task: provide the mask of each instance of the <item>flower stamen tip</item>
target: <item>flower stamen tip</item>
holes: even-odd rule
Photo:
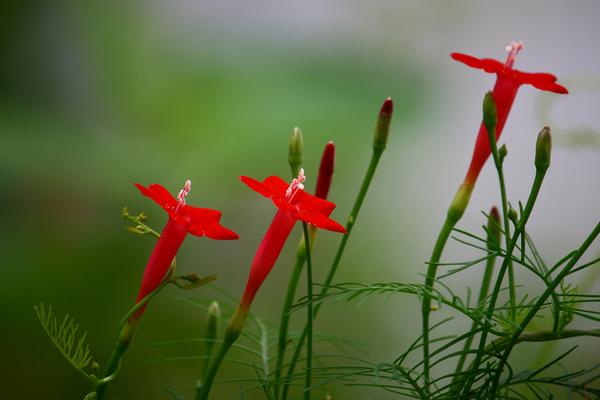
[[[178,208],[181,206],[185,206],[186,202],[185,203],[185,198],[189,193],[191,190],[191,180],[187,179],[185,183],[183,189],[179,192],[177,197],[178,199]]]
[[[505,63],[506,67],[512,68],[511,67],[513,66],[515,61],[518,54],[524,47],[523,43],[520,41],[513,41],[510,45],[506,47],[506,51],[508,52],[507,58]]]
[[[286,193],[286,197],[289,201],[294,196],[298,189],[299,190],[303,190],[304,188],[303,182],[305,182],[306,178],[303,168],[300,168],[298,177],[293,179],[289,187],[287,188]]]

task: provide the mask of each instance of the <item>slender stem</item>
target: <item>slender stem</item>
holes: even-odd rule
[[[500,158],[497,146],[496,133],[496,125],[489,125],[491,126],[486,126],[491,150],[499,181],[504,229],[506,243],[508,243],[511,237],[510,230],[510,224],[508,216],[508,204],[507,200],[506,187],[503,170],[503,162]],[[509,302],[510,306],[509,311],[512,321],[514,321],[516,316],[516,288],[515,284],[513,263],[511,258],[508,265],[509,297]]]
[[[224,339],[217,353],[213,359],[209,369],[206,372],[206,374],[203,380],[201,390],[197,390],[195,400],[204,400],[208,399],[209,393],[215,377],[218,370],[227,353],[235,341],[235,339],[232,340],[230,336],[226,334]]]
[[[485,351],[485,345],[490,328],[496,303],[501,289],[503,279],[512,257],[513,252],[517,244],[519,237],[523,232],[526,224],[531,214],[542,184],[546,171],[538,169],[536,173],[529,197],[526,206],[516,227],[513,235],[510,241],[508,241],[506,252],[491,296],[490,301],[486,315],[485,325],[483,327],[478,349],[475,359],[470,370],[474,371],[478,371]],[[469,379],[463,387],[464,389],[461,399],[468,397],[474,379]]]
[[[446,243],[457,221],[456,219],[448,215],[442,227],[435,244],[432,253],[429,263],[426,276],[425,285],[426,291],[430,291],[433,287],[439,262]],[[422,341],[423,345],[423,376],[425,384],[425,388],[427,391],[430,378],[429,341],[429,317],[431,310],[432,297],[428,296],[424,296],[422,306],[422,333],[423,337]]]
[[[505,352],[504,352],[496,371],[493,382],[491,394],[491,400],[495,398],[497,389],[502,372],[514,345],[519,342],[519,338],[524,331],[531,320],[535,317],[537,313],[544,305],[547,299],[556,288],[571,271],[572,269],[600,233],[600,221],[585,240],[577,252],[544,292],[539,298],[519,325],[507,343]]]
[[[175,261],[174,259],[163,280],[159,286],[132,307],[121,320],[118,327],[119,334],[114,348],[102,378],[95,384],[93,389],[96,393],[96,400],[101,400],[104,396],[108,383],[114,379],[118,373],[122,357],[127,350],[129,346],[137,325],[138,321],[131,317],[140,309],[145,305],[168,284],[172,281],[170,279],[175,267]]]
[[[559,333],[552,331],[543,331],[533,332],[526,334],[522,334],[514,339],[514,336],[508,337],[502,337],[495,340],[485,348],[490,351],[495,350],[504,350],[517,344],[524,342],[551,342],[551,341],[583,336],[600,337],[600,329],[596,328],[592,328],[590,329],[568,329]]]
[[[290,310],[293,304],[296,292],[303,266],[306,260],[306,248],[304,244],[304,236],[297,250],[295,263],[289,283],[285,298],[279,327],[278,342],[278,349],[276,369],[275,373],[274,392],[276,400],[279,396],[279,382],[281,378],[281,374],[283,369],[283,365],[284,357],[287,345],[290,316]]]
[[[373,177],[382,154],[383,150],[374,149],[372,155],[369,165],[353,207],[349,216],[345,227],[347,232],[342,238],[339,246],[320,293],[319,297],[326,295],[329,289],[329,286],[333,280],[352,230]],[[290,362],[284,384],[282,395],[282,399],[287,399],[290,385],[304,342],[308,333],[308,329],[306,325],[296,345],[294,353]],[[313,319],[316,318],[322,303],[315,304],[313,312]]]
[[[197,390],[195,398],[197,400],[207,400],[215,377],[218,370],[227,353],[238,338],[242,331],[249,312],[249,305],[241,302],[236,309],[229,322],[228,328],[225,332],[224,337],[218,352],[213,359],[209,369],[207,370],[203,380],[201,390]]]
[[[488,257],[486,265],[478,298],[478,306],[481,307],[488,294],[494,267],[496,255]],[[463,367],[466,360],[468,349],[469,351],[475,335],[469,335],[464,344],[463,349],[455,370],[453,377],[453,383],[455,383]],[[479,324],[473,321],[469,332],[476,330]]]
[[[122,359],[130,344],[135,328],[137,321],[128,326],[124,326],[121,330],[118,338],[103,374],[103,378],[98,380],[93,387],[93,391],[96,395],[93,400],[103,400],[108,384],[119,374]]]
[[[313,283],[312,274],[312,266],[309,231],[306,223],[303,223],[303,227],[306,250],[306,265],[307,287],[307,321],[306,325],[307,329],[307,339],[306,350],[307,354],[306,361],[306,374],[304,396],[304,400],[310,400],[312,373],[312,365],[313,319],[313,292],[312,287]]]

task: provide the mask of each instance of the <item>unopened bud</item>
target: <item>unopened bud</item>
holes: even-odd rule
[[[500,161],[502,162],[506,157],[508,152],[507,153],[507,148],[505,144],[504,144],[499,148],[498,152]]]
[[[326,145],[322,155],[316,185],[315,196],[326,200],[331,185],[335,162],[335,144],[330,140]]]
[[[218,302],[214,301],[209,305],[207,312],[207,321],[206,334],[206,338],[213,340],[217,338],[218,334],[218,322],[220,318],[220,308]]]
[[[379,152],[383,152],[386,146],[389,134],[390,125],[393,112],[393,101],[389,96],[384,102],[381,108],[379,113],[375,130],[373,145],[374,151]]]
[[[543,171],[547,170],[550,164],[552,144],[550,128],[546,126],[539,132],[536,144],[535,163],[536,169]]]
[[[204,371],[207,371],[210,361],[210,357],[212,354],[214,347],[216,341],[218,336],[218,324],[220,317],[220,308],[218,302],[214,301],[209,306],[207,310],[206,323],[206,329],[204,337],[205,341],[205,350]]]
[[[490,252],[499,250],[501,238],[500,217],[497,207],[493,206],[488,216],[487,233],[487,248]]]
[[[300,168],[302,164],[303,146],[303,137],[302,133],[298,127],[295,127],[290,138],[289,143],[288,160],[291,170],[293,177],[297,177],[299,173]]]
[[[516,225],[518,222],[518,214],[516,210],[514,208],[510,207],[508,213],[508,218]]]
[[[486,127],[486,129],[490,130],[495,128],[497,124],[497,111],[496,104],[491,91],[489,91],[484,95],[483,108],[483,122]]]

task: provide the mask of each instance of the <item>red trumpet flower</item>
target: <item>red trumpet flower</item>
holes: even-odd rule
[[[177,252],[188,233],[200,237],[204,236],[217,240],[231,240],[240,238],[236,233],[220,225],[221,211],[205,208],[199,208],[186,205],[185,197],[189,194],[191,187],[191,182],[187,180],[183,189],[179,193],[176,200],[163,186],[156,184],[151,184],[147,188],[137,183],[135,185],[143,195],[153,200],[168,213],[169,219],[160,236],[147,263],[142,280],[141,286],[137,299],[137,303],[156,289],[164,278]],[[143,313],[145,305],[135,315],[138,319]]]
[[[497,77],[492,93],[497,109],[497,116],[496,139],[500,136],[519,88],[523,84],[529,84],[541,90],[562,94],[567,94],[568,90],[556,82],[557,78],[553,75],[548,73],[531,73],[523,72],[513,68],[517,55],[523,47],[522,42],[514,42],[507,47],[508,55],[506,62],[502,63],[494,59],[480,59],[469,55],[458,53],[451,53],[452,58],[474,68],[481,69],[489,73],[495,73]],[[472,188],[485,162],[491,153],[487,131],[482,122],[475,146],[471,163],[464,182]]]
[[[244,294],[240,304],[245,308],[249,307],[256,293],[273,267],[297,219],[320,228],[341,233],[346,233],[346,228],[328,217],[337,205],[330,202],[306,193],[303,184],[305,176],[302,168],[298,177],[289,185],[282,179],[276,176],[270,176],[261,182],[246,176],[239,177],[247,186],[265,197],[270,198],[278,209],[276,214],[258,249],[252,264],[250,274]]]

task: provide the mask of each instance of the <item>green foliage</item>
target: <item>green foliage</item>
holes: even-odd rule
[[[52,342],[70,364],[87,378],[94,381],[94,377],[83,369],[90,367],[97,370],[97,364],[93,361],[93,357],[86,341],[87,331],[80,335],[78,333],[80,325],[67,314],[60,323],[53,313],[51,305],[47,309],[42,301],[39,307],[35,305],[34,309],[41,324]]]

